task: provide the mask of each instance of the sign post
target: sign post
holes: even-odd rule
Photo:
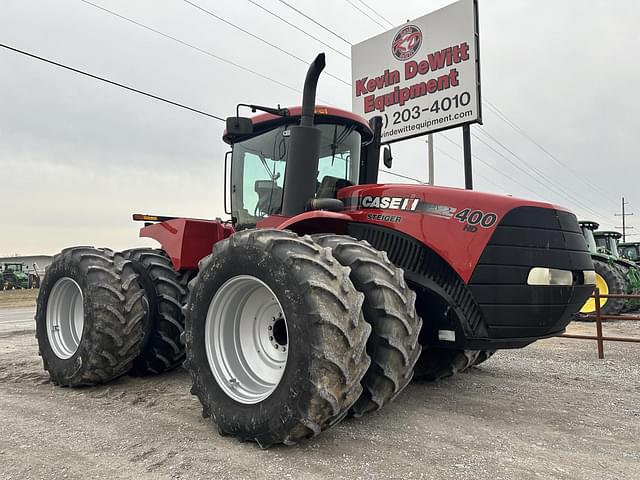
[[[471,190],[473,189],[472,170],[471,137],[470,134],[470,129],[469,124],[465,124],[462,126],[463,138],[463,149],[464,163],[465,185],[465,189]]]
[[[430,185],[434,185],[434,163],[433,140],[433,134],[427,134],[428,152],[428,182]]]
[[[462,126],[465,160],[465,182],[467,189],[472,187],[470,131],[468,126],[472,123],[482,123],[480,87],[479,42],[477,12],[477,0],[460,0],[452,4],[360,43],[352,46],[352,76],[353,80],[352,111],[368,119],[380,115],[383,119],[382,142],[389,143]]]

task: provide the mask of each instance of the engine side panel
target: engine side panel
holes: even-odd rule
[[[447,187],[384,184],[382,185],[364,185],[345,188],[339,191],[338,197],[345,203],[346,211],[355,222],[365,223],[382,226],[407,235],[416,239],[444,258],[465,282],[469,281],[478,261],[500,221],[510,211],[520,206],[528,205],[554,210],[559,207],[545,203],[528,201],[506,196],[490,194]]]
[[[583,271],[593,269],[590,253],[574,215],[553,205],[455,189],[427,186],[384,185],[374,186],[350,187],[339,192],[353,220],[347,228],[350,234],[367,240],[377,248],[387,251],[392,261],[404,269],[409,281],[422,288],[431,299],[446,298],[445,305],[451,306],[460,325],[456,332],[456,348],[488,349],[520,347],[538,339],[560,334],[593,290],[593,285],[585,285]],[[573,273],[573,285],[528,285],[528,274],[533,267],[567,270]],[[453,328],[452,312],[445,310],[424,324],[434,326],[427,343],[443,345],[438,338],[438,330]]]

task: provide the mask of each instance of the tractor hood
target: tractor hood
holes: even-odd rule
[[[467,190],[459,188],[424,185],[390,184],[376,184],[374,185],[362,185],[344,188],[340,190],[338,197],[351,209],[355,204],[367,208],[363,204],[377,203],[371,199],[379,198],[385,209],[390,208],[386,205],[391,201],[382,199],[407,198],[416,198],[420,200],[420,206],[418,210],[422,209],[424,213],[444,212],[455,206],[461,201],[490,209],[500,216],[514,208],[521,206],[530,206],[568,211],[566,208],[546,202],[533,201],[510,196]],[[398,202],[393,202],[394,209]]]
[[[498,226],[508,213],[518,209],[519,223],[546,229],[550,220],[560,230],[564,230],[566,223],[571,223],[570,230],[579,230],[575,216],[561,207],[549,203],[525,200],[513,197],[466,190],[457,188],[422,185],[390,184],[350,186],[340,190],[337,197],[346,205],[344,212],[357,222],[377,225],[397,231],[414,238],[431,248],[442,257],[449,259],[451,265],[465,281],[469,280],[478,261]],[[455,241],[462,234],[470,237],[468,242]],[[540,219],[540,211],[545,218]]]

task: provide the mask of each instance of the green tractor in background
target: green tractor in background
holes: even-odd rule
[[[618,250],[621,257],[640,265],[640,242],[627,242],[623,243],[618,243]]]
[[[24,269],[24,265],[21,263],[4,263],[0,265],[0,271],[2,283],[0,289],[4,290],[21,289],[33,288],[35,285],[35,281],[34,276],[36,275],[28,274]]]
[[[602,294],[632,294],[640,292],[640,268],[634,263],[619,256],[617,241],[621,236],[618,232],[595,232],[599,227],[598,223],[590,221],[581,221],[579,223],[593,259],[596,275],[596,286]],[[601,299],[601,313],[605,315],[616,315],[624,311],[634,310],[638,308],[638,302],[634,300],[614,299]],[[589,298],[581,309],[576,319],[593,320],[593,318],[583,316],[596,312],[595,299]]]
[[[621,233],[614,231],[595,231],[594,236],[598,251],[610,255],[615,258],[615,264],[620,270],[626,282],[626,294],[640,294],[640,267],[634,262],[628,259],[620,254],[619,240],[623,237]],[[640,303],[636,300],[627,300],[622,311],[631,311],[640,309]]]

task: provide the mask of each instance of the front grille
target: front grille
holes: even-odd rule
[[[508,213],[497,227],[479,261],[469,282],[469,287],[484,314],[492,337],[542,336],[563,329],[568,321],[568,317],[580,307],[592,290],[592,286],[582,286],[582,271],[593,269],[591,257],[585,240],[578,225],[575,215],[567,212],[535,207],[519,207]],[[527,279],[530,269],[535,266],[574,271],[575,286],[528,286]]]

